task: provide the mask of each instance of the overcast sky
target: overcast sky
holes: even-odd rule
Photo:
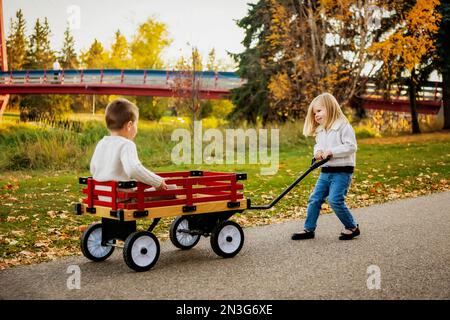
[[[53,34],[51,40],[52,47],[57,50],[61,48],[63,41],[63,35],[67,22],[71,25],[77,51],[87,49],[95,38],[99,40],[109,49],[114,37],[114,33],[118,29],[130,40],[132,35],[136,32],[138,25],[150,17],[154,17],[167,25],[169,36],[173,41],[171,46],[165,50],[163,56],[165,60],[173,62],[177,57],[190,55],[191,48],[187,43],[197,47],[204,58],[212,48],[215,48],[217,58],[233,63],[226,52],[240,52],[244,49],[241,43],[245,32],[237,26],[235,21],[244,17],[249,9],[248,3],[256,3],[258,0],[38,0],[3,0],[3,10],[6,35],[9,35],[10,19],[14,18],[17,10],[22,9],[27,23],[27,35],[31,34],[36,19],[47,17]]]

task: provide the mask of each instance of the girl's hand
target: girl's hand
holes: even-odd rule
[[[331,151],[326,151],[322,153],[322,159],[325,159],[329,157],[332,158],[333,155]]]
[[[314,157],[315,157],[316,160],[322,160],[323,151],[321,150],[317,151],[317,152]]]

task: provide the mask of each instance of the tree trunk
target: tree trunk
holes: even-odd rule
[[[416,134],[420,133],[420,129],[418,119],[417,107],[416,96],[417,86],[416,88],[417,83],[415,78],[415,74],[414,69],[411,73],[409,87],[408,89],[409,93],[409,97],[411,113],[412,127],[412,134]]]
[[[443,129],[450,129],[450,70],[448,71],[444,71],[442,74],[442,99],[443,103],[444,121],[444,125]]]

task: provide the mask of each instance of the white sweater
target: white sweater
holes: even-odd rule
[[[139,160],[135,143],[129,139],[119,136],[105,136],[98,142],[90,163],[90,170],[94,180],[103,182],[108,181],[123,181],[136,180],[158,188],[163,180],[163,178],[146,169]]]
[[[327,132],[321,124],[316,130],[316,143],[314,147],[314,156],[318,150],[327,151],[332,151],[333,156],[324,166],[328,166],[332,167],[339,166],[355,166],[356,162],[356,157],[357,145],[355,133],[350,123],[344,120],[340,119],[336,120]]]

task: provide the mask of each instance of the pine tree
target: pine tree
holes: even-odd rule
[[[26,26],[26,22],[23,15],[22,10],[16,11],[16,21],[11,21],[10,33],[6,42],[7,50],[8,62],[8,66],[9,70],[22,70],[26,62],[26,58],[28,47],[28,40],[25,34]]]
[[[25,34],[26,30],[26,23],[21,9],[16,12],[16,22],[11,19],[10,28],[10,33],[6,41],[7,52],[8,62],[8,70],[23,70],[26,63],[27,53],[29,45],[28,40]],[[10,95],[10,105],[17,106],[19,105],[22,98],[22,96],[18,95]]]
[[[77,55],[75,49],[75,42],[70,30],[69,26],[67,26],[65,31],[64,34],[64,41],[63,46],[60,52],[61,57],[60,55],[61,67],[64,69],[78,69],[79,65],[79,63]]]
[[[51,48],[50,41],[50,37],[51,33],[47,18],[45,18],[43,24],[38,18],[35,24],[34,32],[30,37],[30,45],[27,54],[27,59],[24,68],[29,69],[52,69],[52,65],[56,58],[54,53]],[[58,116],[67,112],[70,110],[70,99],[65,95],[25,95],[20,102],[20,106],[21,114],[26,113],[30,113],[37,115],[51,117]]]
[[[218,71],[218,66],[216,60],[216,55],[214,47],[213,50],[212,48],[208,54],[208,59],[206,65],[206,70],[211,71]]]
[[[442,87],[443,89],[442,94],[444,114],[444,125],[443,129],[450,129],[450,47],[449,43],[450,35],[450,3],[447,1],[442,1],[437,10],[440,14],[442,18],[437,36],[436,45],[437,50],[436,65],[438,70],[442,75]]]
[[[28,69],[51,69],[54,61],[55,61],[55,55],[51,48],[50,43],[50,37],[51,33],[47,18],[45,18],[43,25],[38,18],[34,28],[34,32],[30,38],[30,44],[29,49],[27,55],[27,61],[25,67]]]
[[[231,98],[235,108],[229,115],[229,120],[245,120],[255,125],[259,117],[265,122],[269,117],[269,104],[268,100],[267,87],[270,77],[270,71],[264,66],[263,62],[267,56],[268,43],[266,41],[270,26],[270,18],[269,5],[267,0],[261,0],[255,4],[249,4],[250,8],[246,16],[237,22],[238,26],[245,30],[245,36],[242,42],[245,48],[244,52],[237,54],[230,54],[238,64],[238,69],[237,74],[248,81],[240,87],[232,90],[231,91]]]

